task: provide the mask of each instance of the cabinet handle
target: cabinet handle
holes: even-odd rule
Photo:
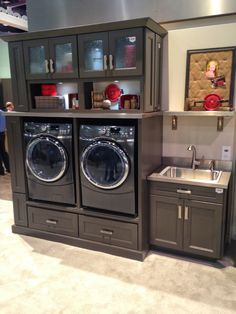
[[[104,55],[103,57],[104,65],[103,66],[104,70],[107,70],[108,68],[107,55]]]
[[[52,73],[56,70],[54,70],[54,65],[53,67],[54,63],[52,59],[49,59],[50,69],[51,74]]]
[[[177,193],[186,194],[191,194],[191,190],[187,190],[177,189]]]
[[[112,70],[114,68],[113,63],[113,55],[110,54],[109,57],[109,69]]]
[[[178,219],[182,219],[182,206],[180,205],[178,205]]]
[[[45,60],[45,69],[46,73],[49,73],[50,72],[49,68],[49,64],[48,60]]]
[[[189,207],[187,206],[185,206],[185,210],[184,219],[187,220],[188,220],[188,215]]]
[[[59,222],[57,220],[49,219],[48,220],[47,218],[46,223],[55,225]]]
[[[100,233],[107,235],[112,235],[113,233],[113,231],[112,230],[102,229],[101,228]]]

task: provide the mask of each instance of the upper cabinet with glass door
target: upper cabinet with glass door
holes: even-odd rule
[[[66,78],[78,78],[78,66],[77,45],[76,36],[66,36],[64,37],[60,37],[45,39],[40,39],[25,41],[24,44],[24,53],[25,63],[26,79],[35,79]]]
[[[79,66],[81,78],[113,76],[123,76],[142,75],[143,69],[142,57],[143,53],[143,28],[136,28],[132,29],[128,29],[106,32],[78,35],[79,53],[79,58],[80,62]]]

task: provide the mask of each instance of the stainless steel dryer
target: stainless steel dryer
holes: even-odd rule
[[[135,215],[136,211],[135,194],[135,126],[113,125],[104,125],[106,126],[87,124],[80,125],[80,136],[79,140],[80,154],[80,169],[81,189],[82,207],[87,207],[91,209],[99,209],[108,211]]]
[[[73,161],[72,132],[72,123],[59,123],[55,122],[51,123],[37,122],[29,121],[31,122],[24,122],[25,157],[26,163],[26,169],[29,198],[33,200],[71,204],[75,204],[75,189],[74,184]]]

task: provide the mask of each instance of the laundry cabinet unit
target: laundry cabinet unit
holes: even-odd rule
[[[149,250],[148,191],[146,176],[161,164],[162,138],[162,118],[159,95],[162,39],[167,32],[149,17],[140,19],[77,27],[13,35],[4,37],[9,43],[10,61],[14,94],[15,112],[7,113],[8,139],[9,143],[13,190],[14,218],[13,232],[65,243],[136,259],[143,260]],[[98,107],[97,104],[110,103],[109,107]]]
[[[150,182],[150,241],[151,245],[161,248],[165,248],[172,249],[183,252],[217,259],[221,257],[223,253],[223,249],[225,228],[226,204],[226,198],[227,190],[181,184],[157,182]]]
[[[62,29],[6,36],[4,40],[9,42],[10,62],[11,70],[14,86],[14,102],[16,111],[50,111],[61,112],[79,110],[91,110],[100,108],[97,103],[108,99],[105,91],[107,86],[114,83],[120,88],[123,98],[127,100],[126,105],[133,96],[136,101],[136,106],[124,106],[124,100],[120,98],[115,106],[109,108],[116,108],[116,113],[137,111],[142,112],[161,111],[159,94],[160,80],[160,65],[162,45],[162,39],[167,33],[161,26],[149,18],[140,19]]]

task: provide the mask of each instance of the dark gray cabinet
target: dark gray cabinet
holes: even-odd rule
[[[167,184],[155,183],[151,182],[150,209],[150,243],[158,247],[169,248],[202,256],[214,258],[220,258],[222,254],[222,243],[224,236],[224,197],[220,198],[217,194],[214,188],[201,188],[199,192],[198,187],[193,187],[182,185],[169,184],[171,188],[168,192]],[[222,194],[226,193],[222,189]],[[202,193],[202,201],[201,198],[201,191]],[[214,193],[217,196],[214,198]],[[211,201],[206,201],[207,198]]]
[[[76,36],[65,36],[63,37],[59,37],[43,39],[28,40],[23,43],[24,50],[25,70],[27,79],[36,79],[77,78],[78,76],[78,64],[77,47],[77,43]]]
[[[143,28],[135,28],[133,29],[129,29],[106,32],[79,35],[78,45],[79,53],[80,77],[84,78],[89,77],[121,76],[139,75],[143,75]]]
[[[18,193],[26,193],[26,180],[25,173],[24,154],[23,149],[24,151],[23,137],[22,118],[15,116],[7,116],[7,129],[8,145],[10,162],[11,174],[12,191]]]
[[[12,89],[14,105],[16,111],[21,111],[23,112],[28,111],[28,105],[27,92],[25,76],[24,60],[23,51],[23,43],[20,41],[16,41],[18,42],[13,42],[9,43],[9,51],[10,65],[11,73],[12,85]]]

